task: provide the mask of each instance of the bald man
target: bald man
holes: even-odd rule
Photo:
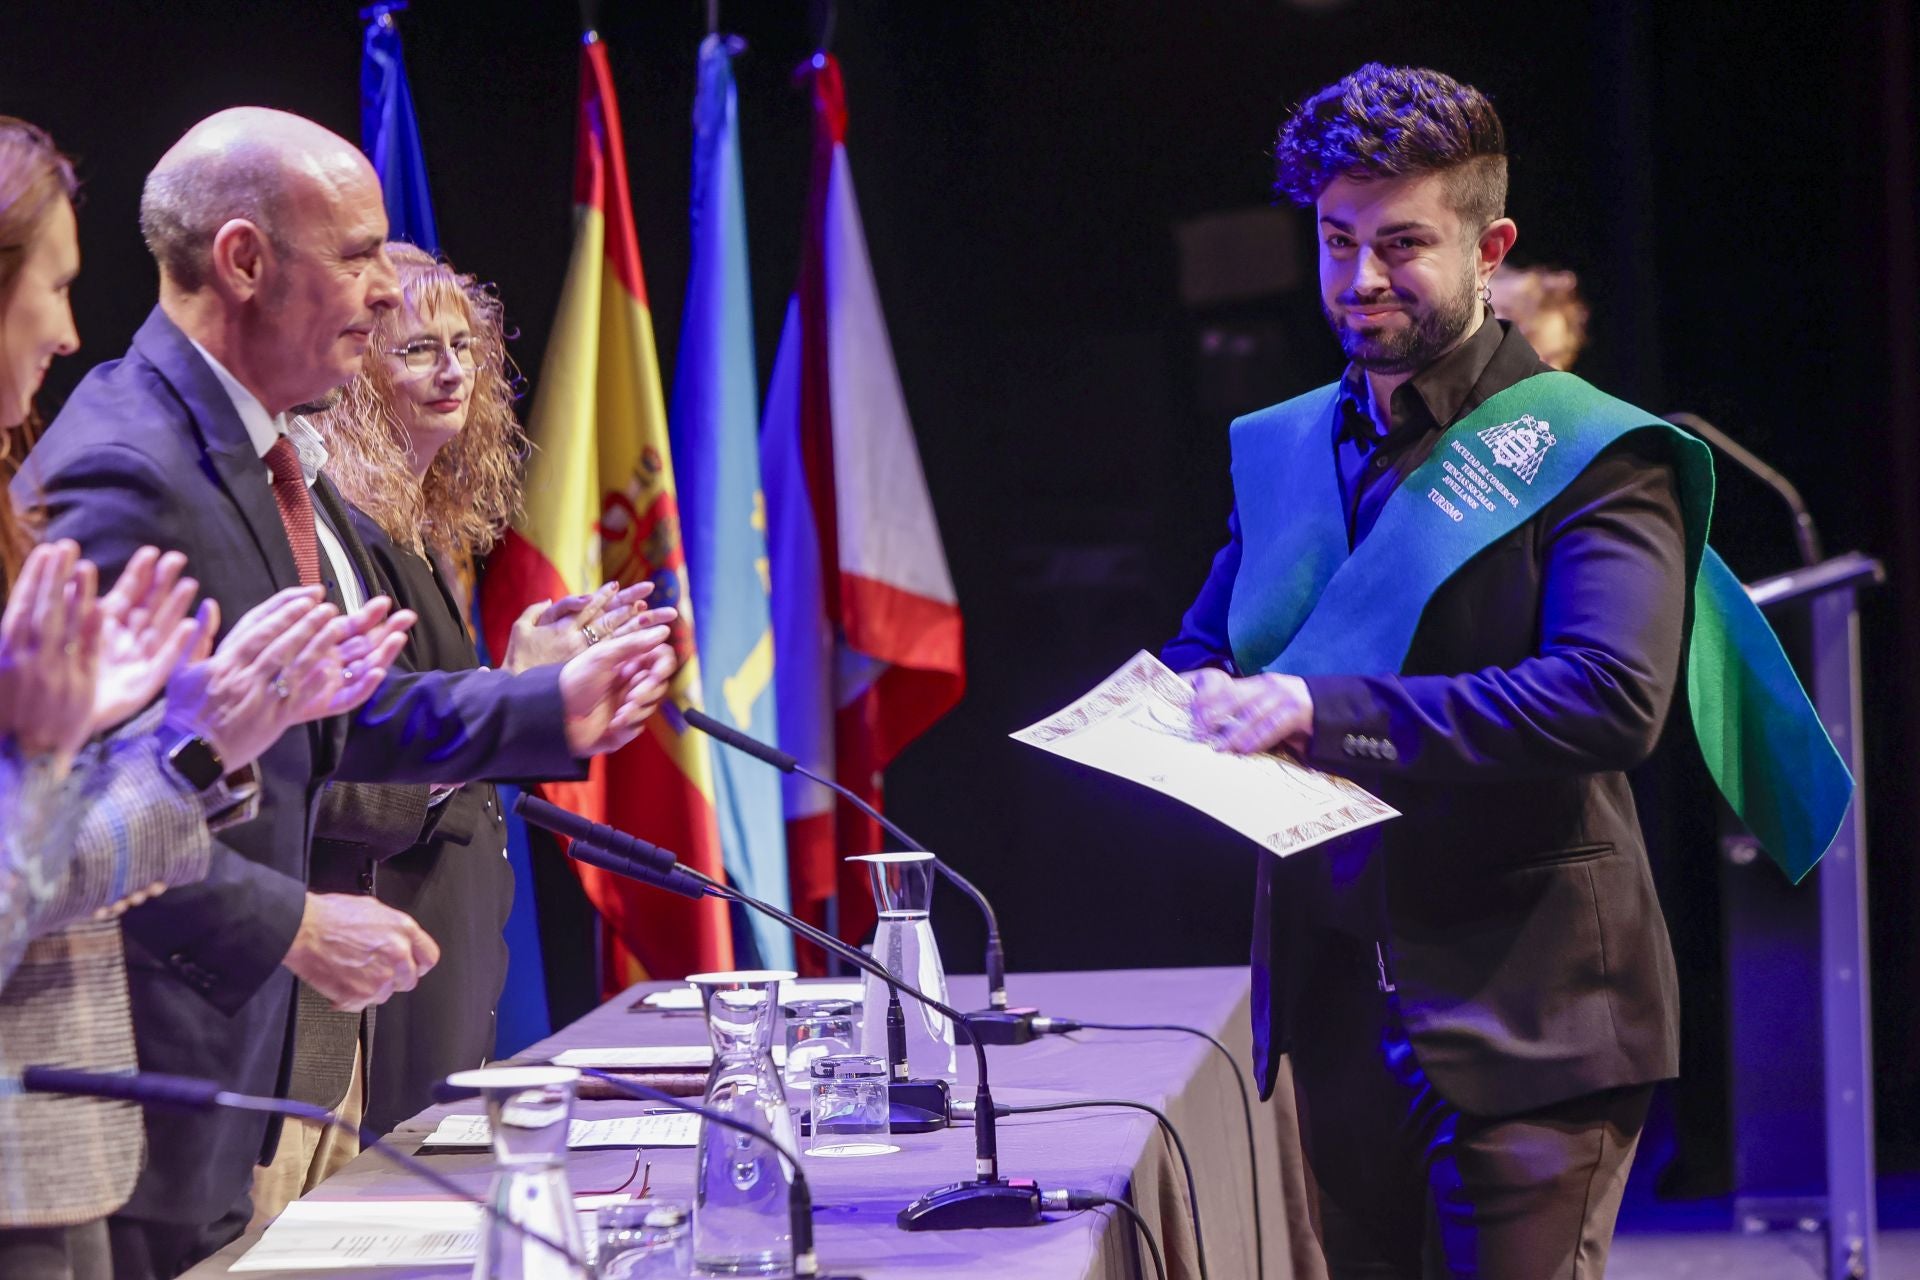
[[[141,228],[161,271],[160,300],[124,357],[92,370],[48,430],[15,487],[22,501],[44,506],[50,536],[75,538],[110,580],[143,542],[184,551],[205,592],[233,619],[286,585],[320,582],[342,606],[356,607],[375,574],[316,455],[288,437],[288,409],[321,397],[360,371],[376,316],[398,302],[380,188],[369,162],[345,140],[296,115],[250,108],[222,112],[196,125],[159,161],[142,193]],[[259,819],[223,834],[208,881],[136,909],[124,919],[137,1043],[142,1069],[209,1077],[246,1094],[283,1093],[299,1050],[312,1057],[311,1027],[295,1040],[295,977],[322,1007],[362,1011],[411,986],[437,959],[437,948],[412,920],[369,897],[370,867],[342,884],[341,868],[309,865],[323,785],[330,779],[386,784],[580,776],[581,758],[625,744],[660,697],[672,667],[663,627],[594,646],[569,664],[513,676],[491,671],[394,675],[359,715],[287,733],[258,763],[263,777]],[[253,1165],[273,1153],[279,1132],[259,1116],[150,1116],[147,1165],[125,1208],[110,1221],[116,1277],[174,1276],[236,1236],[249,1218]],[[203,742],[180,742],[181,758],[217,777],[224,766]],[[426,787],[387,789],[430,823]]]

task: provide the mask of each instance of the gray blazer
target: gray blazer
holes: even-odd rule
[[[90,748],[62,782],[0,750],[0,954],[0,1192],[0,1229],[69,1225],[104,1217],[126,1201],[139,1171],[144,1143],[141,1113],[133,1104],[16,1093],[11,1086],[26,1065],[48,1065],[98,1072],[134,1071],[135,1049],[120,925],[90,919],[91,913],[150,883],[185,884],[205,876],[213,847],[200,800],[163,767],[158,740],[146,728],[158,717],[157,708],[107,742]]]

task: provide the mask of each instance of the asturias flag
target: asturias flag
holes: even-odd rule
[[[961,618],[877,295],[844,143],[848,118],[839,64],[830,54],[813,60],[814,158],[799,288],[791,301],[768,395],[761,444],[774,584],[775,668],[782,747],[806,764],[879,802],[881,772],[905,746],[954,705],[965,689]],[[856,937],[872,918],[871,898],[858,864],[846,868],[839,856],[879,848],[879,830],[846,806],[836,812],[829,793],[796,777],[787,790],[791,885],[796,910],[819,920],[823,901],[840,889],[842,933]]]
[[[587,783],[550,784],[544,789],[555,802],[673,849],[689,865],[717,878],[722,872],[707,744],[675,712],[675,704],[697,703],[699,684],[692,603],[682,588],[685,574],[674,473],[651,321],[631,207],[620,124],[605,47],[592,32],[584,38],[575,181],[575,241],[529,419],[536,448],[526,484],[526,513],[491,556],[482,594],[483,625],[494,652],[503,652],[512,621],[529,603],[591,588],[605,578],[656,581],[654,601],[681,610],[672,640],[682,661],[669,696],[635,743],[596,765]],[[644,976],[663,977],[733,966],[726,911],[716,899],[690,903],[580,865],[581,882],[606,923],[608,992]]]
[[[757,446],[758,402],[736,98],[730,59],[740,46],[734,38],[711,33],[701,44],[696,102],[691,261],[670,417],[691,600],[701,624],[697,636],[705,709],[712,716],[762,740],[776,741],[773,638],[769,613],[770,578]],[[787,858],[779,773],[757,761],[715,746],[712,757],[715,804],[726,871],[733,882],[751,895],[787,905]],[[762,964],[789,967],[794,952],[789,931],[756,915],[750,918]]]

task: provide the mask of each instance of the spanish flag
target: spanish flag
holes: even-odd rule
[[[544,786],[548,799],[672,849],[689,865],[717,878],[723,875],[707,744],[678,714],[678,706],[697,705],[700,681],[670,444],[652,326],[632,214],[619,117],[605,47],[591,31],[583,38],[575,181],[575,241],[533,403],[529,432],[536,445],[527,480],[525,514],[490,557],[482,594],[482,624],[493,653],[503,652],[512,622],[528,604],[590,589],[605,579],[656,582],[652,601],[681,611],[672,640],[681,662],[668,698],[633,744],[594,765],[589,781]],[[605,921],[603,987],[609,995],[635,980],[733,967],[726,910],[717,900],[690,902],[575,864],[587,894]]]

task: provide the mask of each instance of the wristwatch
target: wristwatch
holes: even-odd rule
[[[216,750],[205,739],[185,733],[164,753],[169,768],[196,792],[206,792],[226,775],[227,769]]]
[[[230,773],[212,745],[192,733],[183,733],[162,755],[169,769],[198,795],[210,831],[218,832],[253,819],[258,815],[261,781],[257,765],[252,763]]]

